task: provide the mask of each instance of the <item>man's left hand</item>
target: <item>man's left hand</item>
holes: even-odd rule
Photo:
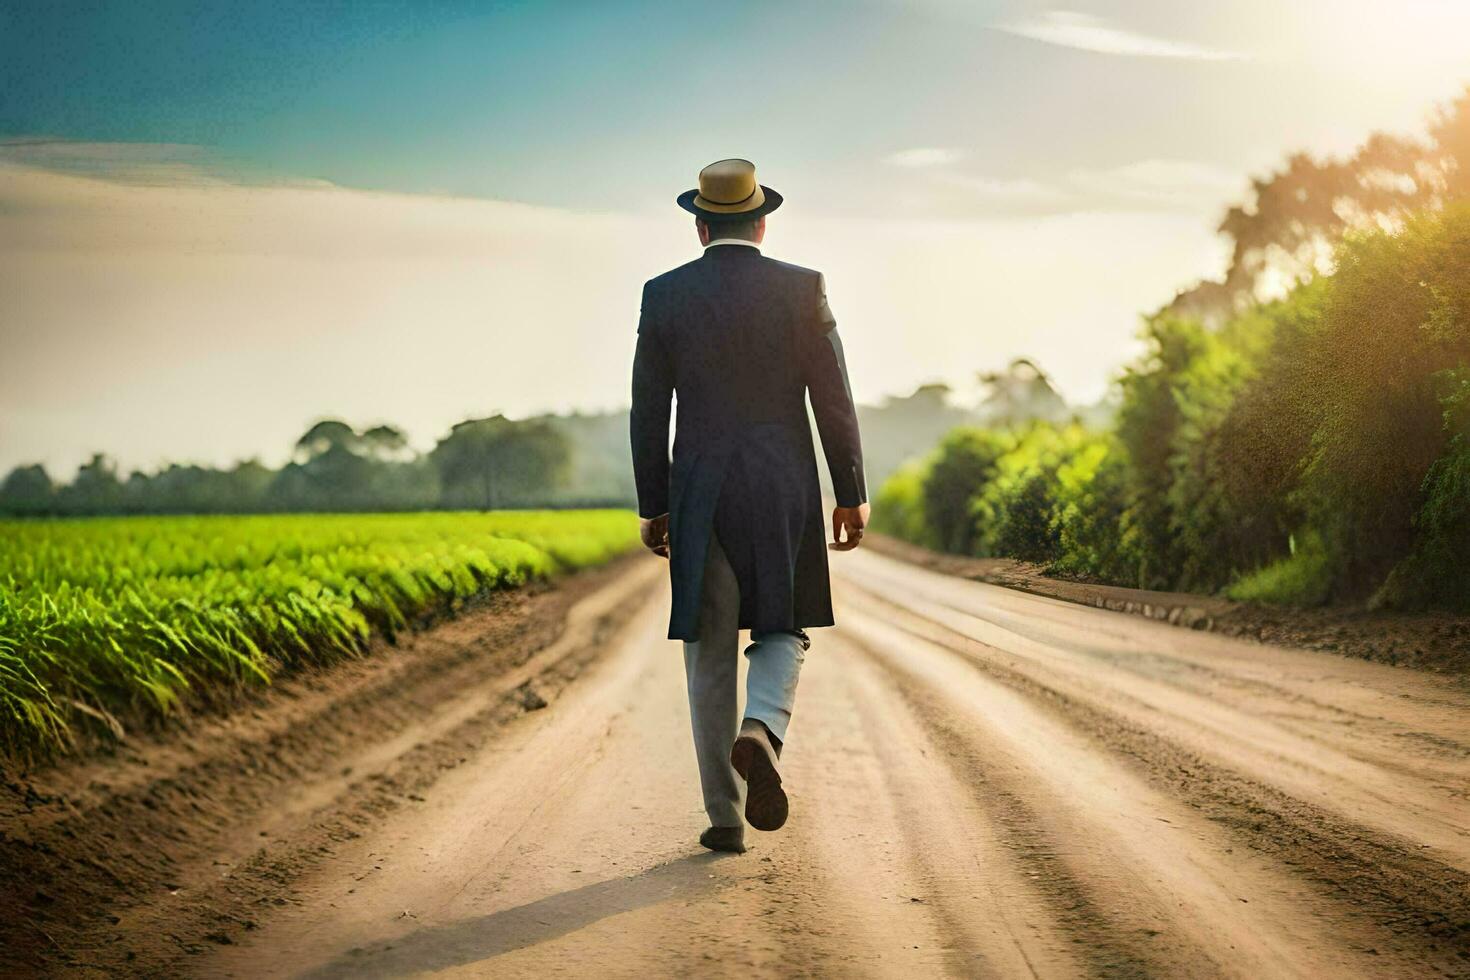
[[[669,557],[669,514],[664,514],[654,518],[640,518],[640,534],[643,544],[655,554],[666,559]]]

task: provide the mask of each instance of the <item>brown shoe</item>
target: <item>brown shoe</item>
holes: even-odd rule
[[[729,827],[711,826],[702,833],[699,839],[701,845],[713,851],[741,854],[746,851],[743,841],[743,826]]]
[[[787,819],[789,806],[777,765],[777,757],[764,723],[750,719],[745,719],[731,752],[731,765],[747,784],[745,816],[750,826],[763,831],[774,831],[783,826]]]

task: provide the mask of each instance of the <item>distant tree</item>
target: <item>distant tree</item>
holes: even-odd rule
[[[928,453],[951,430],[960,426],[975,424],[978,420],[974,412],[951,402],[951,388],[942,382],[920,385],[911,395],[886,398],[880,405],[858,405],[858,416],[863,442],[865,468],[869,487],[878,488],[907,461]],[[820,472],[825,486],[828,475],[823,467]]]
[[[416,457],[406,461],[373,461],[372,486],[375,508],[389,510],[420,510],[440,507],[442,494],[438,471],[427,457]]]
[[[296,459],[275,474],[265,495],[266,507],[275,510],[321,510],[417,509],[439,506],[439,483],[435,469],[413,455],[402,429],[384,423],[359,432],[342,420],[326,419],[314,423],[296,443]]]
[[[224,474],[228,482],[230,504],[226,509],[236,511],[254,511],[262,509],[266,506],[268,490],[275,475],[274,471],[254,457],[239,462]]]
[[[360,443],[370,456],[384,460],[390,460],[400,458],[408,447],[407,439],[402,431],[391,425],[383,424],[368,429],[361,434]]]
[[[354,452],[361,444],[361,438],[351,426],[337,419],[324,419],[313,424],[297,441],[296,448],[298,455],[309,459],[323,454],[334,448],[339,448]]]
[[[1068,414],[1067,405],[1040,367],[1028,358],[1016,358],[1002,371],[981,373],[980,380],[987,390],[979,410],[982,420],[989,425],[1009,428],[1035,421],[1061,422]]]
[[[558,431],[567,443],[571,461],[567,475],[556,492],[545,502],[575,506],[636,506],[636,490],[633,477],[626,410],[595,413],[578,413],[546,417],[544,421]]]
[[[1399,226],[1410,214],[1470,196],[1470,93],[1470,89],[1436,115],[1427,142],[1380,133],[1373,133],[1351,158],[1340,160],[1315,158],[1302,152],[1291,156],[1283,169],[1253,181],[1252,200],[1228,209],[1217,230],[1233,244],[1228,271],[1221,280],[1204,280],[1178,294],[1164,311],[1217,324],[1257,301],[1282,296],[1293,286],[1330,270],[1334,248],[1346,232]]]
[[[543,502],[560,488],[570,468],[570,452],[565,436],[545,420],[513,421],[500,415],[484,419],[470,420],[457,424],[429,455],[440,476],[444,502],[450,506],[465,506],[486,509]]]
[[[329,445],[303,463],[295,462],[286,465],[276,475],[267,494],[274,510],[345,511],[371,509],[374,503],[372,489],[373,462],[350,449],[340,441]]]
[[[1470,86],[1457,99],[1438,114],[1430,129],[1430,133],[1436,152],[1435,166],[1443,178],[1445,199],[1452,200],[1470,198]]]
[[[124,503],[123,485],[118,479],[115,462],[101,453],[95,453],[89,461],[81,466],[72,482],[57,493],[58,508],[68,513],[89,514],[111,513],[119,511]]]
[[[949,404],[952,389],[948,384],[941,382],[931,382],[918,386],[910,396],[888,398],[884,404],[896,413],[907,415],[927,415],[943,411]]]
[[[445,503],[449,505],[476,506],[487,509],[495,506],[499,499],[498,466],[495,456],[495,445],[502,429],[510,424],[502,415],[487,419],[469,420],[454,425],[449,434],[430,452],[430,458],[440,475]]]
[[[46,513],[54,506],[55,485],[42,464],[15,467],[0,485],[0,512],[21,515],[32,515]]]
[[[565,438],[555,427],[540,419],[517,422],[502,441],[499,453],[511,502],[520,505],[543,502],[565,482],[570,466],[570,450]]]

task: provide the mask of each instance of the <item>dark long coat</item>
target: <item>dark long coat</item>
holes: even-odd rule
[[[839,506],[855,506],[867,500],[859,433],[841,345],[820,273],[764,257],[754,247],[716,244],[696,260],[649,281],[644,289],[632,388],[631,437],[640,516],[650,518],[669,513],[673,602],[669,638],[697,640],[702,577],[710,534],[716,534],[740,582],[740,627],[768,632],[833,625],[827,562],[826,531],[806,401],[808,393]],[[671,398],[677,394],[676,433],[671,466],[668,445]]]

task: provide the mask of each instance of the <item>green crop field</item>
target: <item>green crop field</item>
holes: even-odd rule
[[[427,614],[451,611],[468,597],[605,561],[637,543],[637,520],[622,510],[419,514],[129,518],[52,521],[0,521],[0,749],[9,754],[61,749],[73,744],[79,714],[116,728],[117,719],[164,716],[182,700],[265,683],[284,668],[360,655],[374,632],[390,636]]]

